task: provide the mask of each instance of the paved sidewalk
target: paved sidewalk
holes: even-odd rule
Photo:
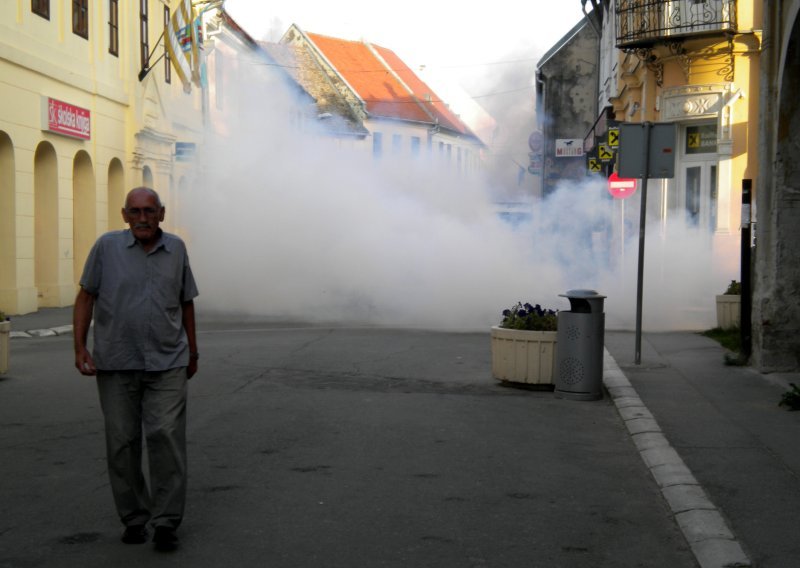
[[[660,333],[643,335],[641,365],[634,365],[635,335],[630,332],[606,332],[606,348],[648,410],[628,423],[634,439],[702,566],[752,565],[741,554],[746,554],[753,566],[761,568],[786,568],[799,565],[800,553],[800,440],[800,414],[777,406],[781,396],[789,387],[789,382],[800,384],[800,375],[792,373],[762,375],[750,367],[727,366],[724,362],[725,350],[712,340],[695,333]],[[613,395],[615,388],[607,375],[606,383]]]

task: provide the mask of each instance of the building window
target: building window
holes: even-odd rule
[[[411,152],[412,156],[416,158],[420,155],[421,141],[420,137],[412,136],[411,139]]]
[[[164,64],[165,82],[169,84],[171,81],[171,61],[169,53],[167,49],[167,43],[169,35],[170,17],[170,10],[168,6],[164,6],[164,35],[163,33],[164,41]]]
[[[373,135],[373,157],[377,159],[382,158],[382,145],[383,135],[379,132],[374,132]]]
[[[147,67],[149,58],[149,38],[148,11],[148,0],[140,0],[140,46],[141,68],[144,69]]]
[[[32,12],[44,18],[49,20],[50,16],[50,0],[31,0],[31,8]]]
[[[72,23],[73,33],[82,37],[88,39],[89,27],[88,0],[73,0],[72,5]]]
[[[109,0],[109,53],[118,57],[119,51],[119,25],[118,0]]]

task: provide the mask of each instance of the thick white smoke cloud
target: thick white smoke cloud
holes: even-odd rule
[[[263,105],[264,97],[254,97],[253,107],[239,109],[248,119],[238,131],[229,123],[230,136],[213,139],[200,152],[204,163],[187,199],[181,204],[181,221],[189,230],[190,255],[201,292],[198,305],[202,313],[236,313],[299,321],[353,323],[470,331],[483,330],[499,322],[501,310],[519,301],[537,303],[549,308],[568,309],[569,303],[558,295],[571,288],[594,288],[606,295],[607,327],[633,329],[635,318],[637,232],[629,227],[624,259],[615,226],[620,226],[619,203],[608,200],[603,181],[564,186],[546,201],[532,203],[532,222],[513,227],[499,218],[492,200],[492,179],[458,177],[426,159],[396,161],[389,155],[376,164],[369,150],[338,147],[329,139],[289,127],[284,104]],[[711,269],[710,246],[697,234],[652,223],[648,237],[644,327],[648,329],[696,329],[714,327],[712,291],[725,285],[729,268]]]

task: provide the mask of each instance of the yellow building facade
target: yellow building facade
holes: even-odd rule
[[[96,238],[103,232],[124,227],[120,212],[128,189],[143,184],[160,192],[168,211],[165,229],[175,230],[169,212],[191,185],[192,165],[177,148],[190,150],[203,135],[202,91],[194,87],[188,94],[165,58],[162,34],[176,3],[157,0],[8,0],[0,4],[0,309],[10,315],[28,313],[42,308],[72,305],[85,258]],[[149,61],[150,72],[142,72]]]
[[[758,173],[759,58],[761,46],[761,2],[754,0],[673,0],[665,1],[618,0],[605,3],[605,30],[614,41],[613,56],[607,60],[605,95],[615,119],[620,122],[658,122],[675,123],[677,132],[674,179],[654,180],[647,210],[665,222],[674,219],[710,232],[714,248],[714,261],[722,272],[738,275],[738,253],[743,179],[755,180]]]

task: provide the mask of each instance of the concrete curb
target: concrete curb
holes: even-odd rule
[[[73,330],[73,325],[65,325],[61,326],[58,326],[51,328],[33,329],[25,331],[10,331],[10,338],[19,338],[28,339],[33,338],[52,337],[72,334]]]
[[[609,352],[605,349],[603,381],[641,457],[653,476],[678,525],[690,546],[695,557],[702,568],[745,568],[754,566],[721,515],[675,449],[669,443],[657,423]]]

